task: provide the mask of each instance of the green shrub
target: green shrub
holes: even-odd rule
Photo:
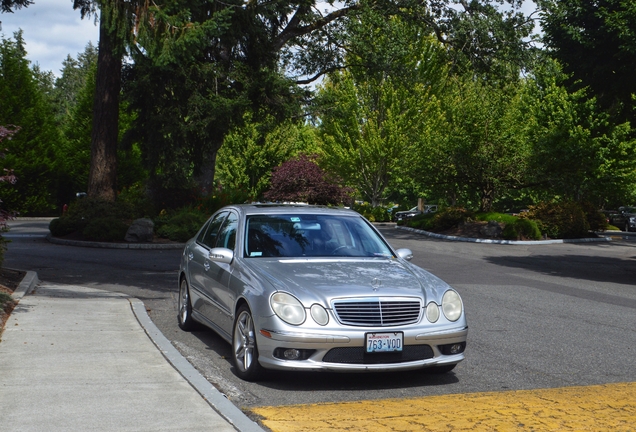
[[[201,212],[210,215],[226,205],[239,204],[253,201],[253,198],[246,190],[225,188],[218,187],[215,191],[207,196],[199,198],[194,207]]]
[[[536,221],[523,218],[518,218],[515,220],[506,224],[502,233],[502,238],[509,240],[539,240],[542,236],[541,231]]]
[[[581,206],[586,216],[587,221],[589,225],[589,229],[593,231],[604,231],[608,229],[609,225],[606,215],[593,205],[588,202],[583,202]]]
[[[510,214],[494,212],[487,212],[485,213],[478,213],[475,215],[475,219],[481,221],[494,221],[507,224],[513,224],[519,218]]]
[[[391,214],[388,210],[393,206],[378,206],[374,207],[369,203],[365,202],[361,204],[356,203],[351,208],[359,213],[371,222],[387,222],[391,220]]]
[[[516,228],[515,223],[508,223],[510,224],[506,224],[502,232],[502,237],[507,240],[518,240],[519,236],[519,234]]]
[[[102,218],[92,219],[85,227],[82,231],[83,236],[88,240],[99,241],[123,241],[127,231],[130,226],[117,218],[111,217],[106,217]]]
[[[537,240],[541,239],[542,235],[540,230],[536,222],[532,220],[522,218],[518,218],[514,223],[517,231],[521,237],[526,239],[533,240]]]
[[[431,230],[435,228],[435,213],[425,213],[417,215],[410,219],[399,221],[398,224],[405,224],[410,227],[417,229],[426,230]]]
[[[132,221],[135,217],[134,207],[129,203],[123,202],[110,202],[97,199],[83,198],[77,200],[70,205],[67,211],[62,217],[52,220],[49,226],[52,235],[57,236],[63,236],[74,232],[78,232],[82,233],[90,223],[98,219],[116,219],[120,221],[119,226],[126,225],[126,222]],[[96,233],[97,228],[93,227],[88,231],[92,234]]]
[[[207,219],[208,215],[189,207],[179,209],[179,210],[161,215],[155,220],[155,226],[156,234],[160,237],[167,238],[173,241],[184,242],[188,240],[194,236]]]
[[[435,213],[433,227],[438,230],[444,230],[458,226],[461,224],[474,219],[474,214],[473,212],[462,207],[447,207]]]
[[[62,237],[72,233],[72,232],[76,231],[76,226],[67,218],[57,218],[50,221],[49,225],[49,229],[52,235],[56,237]]]
[[[585,214],[583,210],[579,204],[571,201],[565,202],[550,202],[540,203],[534,206],[530,206],[529,211],[523,216],[529,219],[539,221],[538,227],[548,236],[552,238],[580,238],[588,236],[590,227]]]
[[[142,183],[137,183],[120,191],[117,198],[119,206],[123,205],[129,207],[134,215],[134,219],[145,217],[154,217],[157,213],[155,206],[146,189]]]

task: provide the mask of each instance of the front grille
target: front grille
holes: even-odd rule
[[[360,300],[347,300],[335,301],[333,305],[336,315],[341,324],[355,326],[382,327],[395,326],[415,323],[419,321],[422,308],[420,300],[406,299],[393,299],[371,298]]]
[[[382,364],[401,363],[428,359],[433,358],[434,354],[432,348],[428,345],[406,345],[401,352],[379,353],[366,353],[365,347],[340,347],[329,350],[322,360],[324,362],[346,364]]]

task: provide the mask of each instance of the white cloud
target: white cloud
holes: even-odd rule
[[[94,17],[86,17],[82,21],[79,10],[74,10],[72,0],[34,0],[34,4],[10,13],[0,14],[1,32],[4,38],[13,38],[13,33],[23,29],[23,38],[26,44],[27,58],[34,64],[39,64],[42,70],[49,70],[59,77],[63,62],[69,54],[76,59],[78,53],[82,53],[90,40],[96,47],[98,42],[99,28],[94,22]]]

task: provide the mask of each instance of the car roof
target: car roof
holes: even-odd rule
[[[250,204],[242,204],[227,206],[222,209],[234,209],[240,213],[246,215],[287,214],[291,213],[296,214],[325,214],[347,216],[360,216],[360,214],[352,210],[341,207],[331,207],[314,205],[300,204],[257,203]]]

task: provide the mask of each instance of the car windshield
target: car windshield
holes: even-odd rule
[[[362,217],[350,216],[321,215],[301,214],[286,214],[284,215],[258,215],[248,216],[246,220],[245,257],[251,258],[272,257],[382,257],[392,257],[392,252],[388,246],[369,225]]]

